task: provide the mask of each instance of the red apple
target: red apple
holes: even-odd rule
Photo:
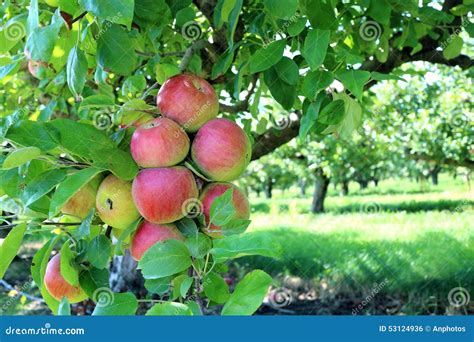
[[[196,132],[203,124],[217,116],[219,108],[218,98],[213,87],[205,80],[195,75],[189,74],[181,74],[168,79],[163,85],[157,95],[157,105],[162,115],[175,121],[183,127],[187,132]]]
[[[204,189],[200,197],[201,202],[206,225],[207,227],[209,224],[211,206],[216,197],[220,196],[225,193],[228,189],[233,188],[233,193],[232,202],[236,211],[234,219],[241,219],[248,220],[250,216],[250,208],[248,200],[245,194],[236,186],[230,183],[209,183]],[[223,237],[221,227],[211,224],[208,228],[204,229],[205,234],[215,238]]]
[[[170,223],[178,220],[186,215],[185,209],[187,201],[191,201],[198,197],[198,189],[192,173],[185,167],[177,166],[179,167],[145,169],[139,172],[133,183],[132,191],[133,199],[138,210],[143,217],[150,222],[159,224]]]
[[[51,296],[60,301],[64,297],[68,298],[69,303],[76,303],[84,300],[88,297],[85,293],[80,286],[74,286],[68,283],[63,277],[60,272],[60,254],[57,254],[48,262],[44,278],[44,283],[47,289]]]
[[[125,229],[141,216],[140,215],[135,206],[132,197],[132,183],[122,180],[111,174],[104,179],[100,185],[97,193],[96,202],[96,208],[99,215],[103,222],[114,228],[121,229]]]
[[[166,118],[157,118],[137,128],[133,134],[131,140],[131,153],[133,158],[139,166],[147,168],[154,168],[172,166],[177,164],[184,160],[189,151],[190,145],[189,138],[186,133],[178,124],[171,120]]]
[[[164,225],[156,224],[146,221],[143,221],[138,228],[134,235],[132,239],[131,246],[131,255],[135,260],[139,261],[145,252],[147,250],[157,242],[166,240],[170,239],[183,240],[184,238],[180,232],[174,224],[168,224]]]
[[[204,175],[216,181],[231,181],[236,179],[243,174],[251,159],[251,144],[246,134],[235,122],[225,119],[214,119],[205,124],[198,132],[193,142],[191,149],[191,155],[193,160]]]

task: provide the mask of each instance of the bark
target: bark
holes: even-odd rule
[[[431,170],[430,174],[433,186],[434,185],[438,185],[439,181],[439,174],[441,171],[441,167],[437,165]]]
[[[266,183],[265,186],[265,195],[267,199],[271,199],[272,197],[273,184],[273,180],[270,178],[269,178]]]
[[[305,196],[306,194],[306,180],[302,179],[299,182],[300,192],[301,196]]]
[[[115,292],[125,292],[130,291],[135,293],[139,293],[144,292],[144,281],[141,275],[139,270],[137,270],[137,263],[131,256],[128,249],[123,256],[115,256],[112,261],[110,268],[110,276],[109,281],[111,288]]]
[[[343,181],[341,184],[341,193],[343,196],[347,196],[349,193],[349,182],[347,181]]]
[[[374,177],[373,182],[375,187],[377,187],[379,182],[379,179],[375,178]]]
[[[363,189],[369,188],[368,187],[368,181],[366,180],[358,180],[360,181],[356,181],[359,183],[361,191]]]
[[[322,169],[318,169],[316,172],[314,192],[313,195],[313,199],[311,207],[311,213],[320,213],[324,212],[324,202],[326,197],[330,179],[325,175]]]

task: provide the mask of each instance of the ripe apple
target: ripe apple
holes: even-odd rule
[[[133,183],[132,191],[133,199],[138,210],[143,217],[150,222],[159,224],[170,223],[178,220],[185,216],[186,212],[185,208],[188,201],[196,200],[198,196],[198,189],[193,175],[186,167],[177,166],[177,167],[145,169],[139,172]]]
[[[177,164],[184,160],[189,151],[190,145],[189,138],[184,130],[178,124],[171,120],[166,118],[158,118],[137,128],[133,134],[131,140],[131,153],[133,158],[139,166],[146,168],[155,168],[172,166]]]
[[[231,181],[236,179],[243,174],[251,159],[251,144],[246,134],[235,122],[225,119],[214,119],[205,124],[198,132],[193,142],[191,149],[191,155],[193,160],[204,175],[216,181]]]
[[[63,277],[60,272],[60,254],[57,254],[48,262],[44,278],[44,283],[47,289],[51,296],[60,301],[64,297],[68,298],[69,303],[76,303],[84,300],[88,298],[88,297],[85,293],[80,286],[74,286],[68,283]]]
[[[228,189],[232,188],[233,192],[232,203],[236,210],[234,219],[242,219],[247,220],[250,216],[250,206],[247,197],[240,188],[230,183],[209,183],[204,189],[200,197],[200,200],[202,204],[203,213],[205,220],[206,226],[209,225],[210,213],[211,206],[216,197],[220,196],[225,193]],[[221,227],[211,224],[209,228],[204,229],[205,234],[215,238],[223,237]]]
[[[147,250],[156,243],[160,241],[168,240],[169,239],[184,240],[183,236],[174,224],[168,224],[164,225],[158,224],[154,224],[145,220],[140,225],[134,235],[131,244],[131,248],[130,248],[132,257],[137,261],[139,261],[145,252]]]
[[[76,217],[82,220],[86,217],[90,209],[94,207],[96,198],[97,191],[97,187],[92,180],[77,192],[65,203],[61,209],[61,213]]]
[[[189,74],[182,74],[173,77],[167,80],[160,89],[157,96],[157,106],[163,116],[167,117],[175,121],[182,126],[188,132],[196,132],[203,124],[217,116],[219,108],[218,98],[213,87],[205,80],[195,75]]]
[[[136,220],[140,217],[140,215],[133,201],[131,192],[132,188],[132,184],[130,182],[124,181],[111,174],[103,180],[99,187],[96,199],[96,207],[100,218],[108,225],[118,229],[125,229]]]

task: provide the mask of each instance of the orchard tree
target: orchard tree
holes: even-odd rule
[[[26,234],[52,230],[51,238],[33,258],[32,276],[53,313],[68,314],[70,303],[89,297],[96,300],[95,314],[135,314],[138,301],[133,293],[108,293],[109,279],[108,268],[112,255],[126,254],[114,260],[112,280],[125,286],[136,274],[136,263],[130,261],[129,245],[138,264],[152,299],[149,314],[200,314],[209,306],[223,304],[222,314],[251,314],[257,309],[271,283],[270,277],[259,270],[248,273],[231,293],[219,273],[225,271],[225,260],[248,254],[276,255],[274,243],[239,235],[249,223],[244,196],[231,182],[242,174],[250,158],[258,159],[298,136],[301,141],[330,133],[347,139],[362,120],[360,103],[364,90],[379,81],[398,77],[393,71],[404,63],[421,60],[469,69],[473,60],[463,53],[463,46],[472,44],[467,36],[473,34],[472,5],[469,1],[366,0],[358,1],[291,0],[287,1],[267,0],[122,0],[118,2],[96,0],[6,1],[1,5],[0,58],[1,133],[3,140],[1,210],[17,216],[5,218],[13,228],[0,249],[0,275],[4,274]],[[285,110],[268,125],[260,122],[268,104],[277,103]],[[345,89],[339,93],[328,90],[336,79]],[[157,154],[143,146],[152,141]],[[115,305],[103,305],[110,297]],[[53,251],[61,250],[50,260]],[[164,194],[160,202],[155,195]]]
[[[395,146],[405,154],[405,159],[398,158],[398,162],[405,168],[405,173],[413,174],[418,178],[425,178],[430,176],[434,185],[438,184],[438,175],[443,168],[447,170],[455,170],[460,167],[470,169],[474,167],[473,157],[474,135],[473,125],[474,115],[474,108],[471,99],[474,88],[471,76],[465,73],[442,67],[430,68],[413,65],[411,69],[412,75],[406,76],[407,82],[387,82],[377,87],[378,98],[374,99],[370,107],[373,113],[373,120],[379,132],[385,132],[390,140],[390,144]],[[396,101],[388,101],[395,96]]]

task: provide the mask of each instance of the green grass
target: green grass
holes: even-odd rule
[[[296,190],[285,193],[279,193],[271,200],[252,198],[253,209],[252,224],[247,233],[271,235],[282,245],[283,258],[277,261],[261,257],[248,257],[240,260],[239,264],[263,269],[278,278],[290,275],[324,282],[355,291],[366,289],[385,281],[383,293],[445,295],[454,287],[462,286],[474,292],[474,267],[474,199],[466,185],[443,176],[441,186],[420,191],[418,184],[405,181],[384,181],[379,187],[357,191],[346,197],[339,197],[333,189],[327,201],[327,213],[315,215],[309,213],[310,198],[295,198]]]

